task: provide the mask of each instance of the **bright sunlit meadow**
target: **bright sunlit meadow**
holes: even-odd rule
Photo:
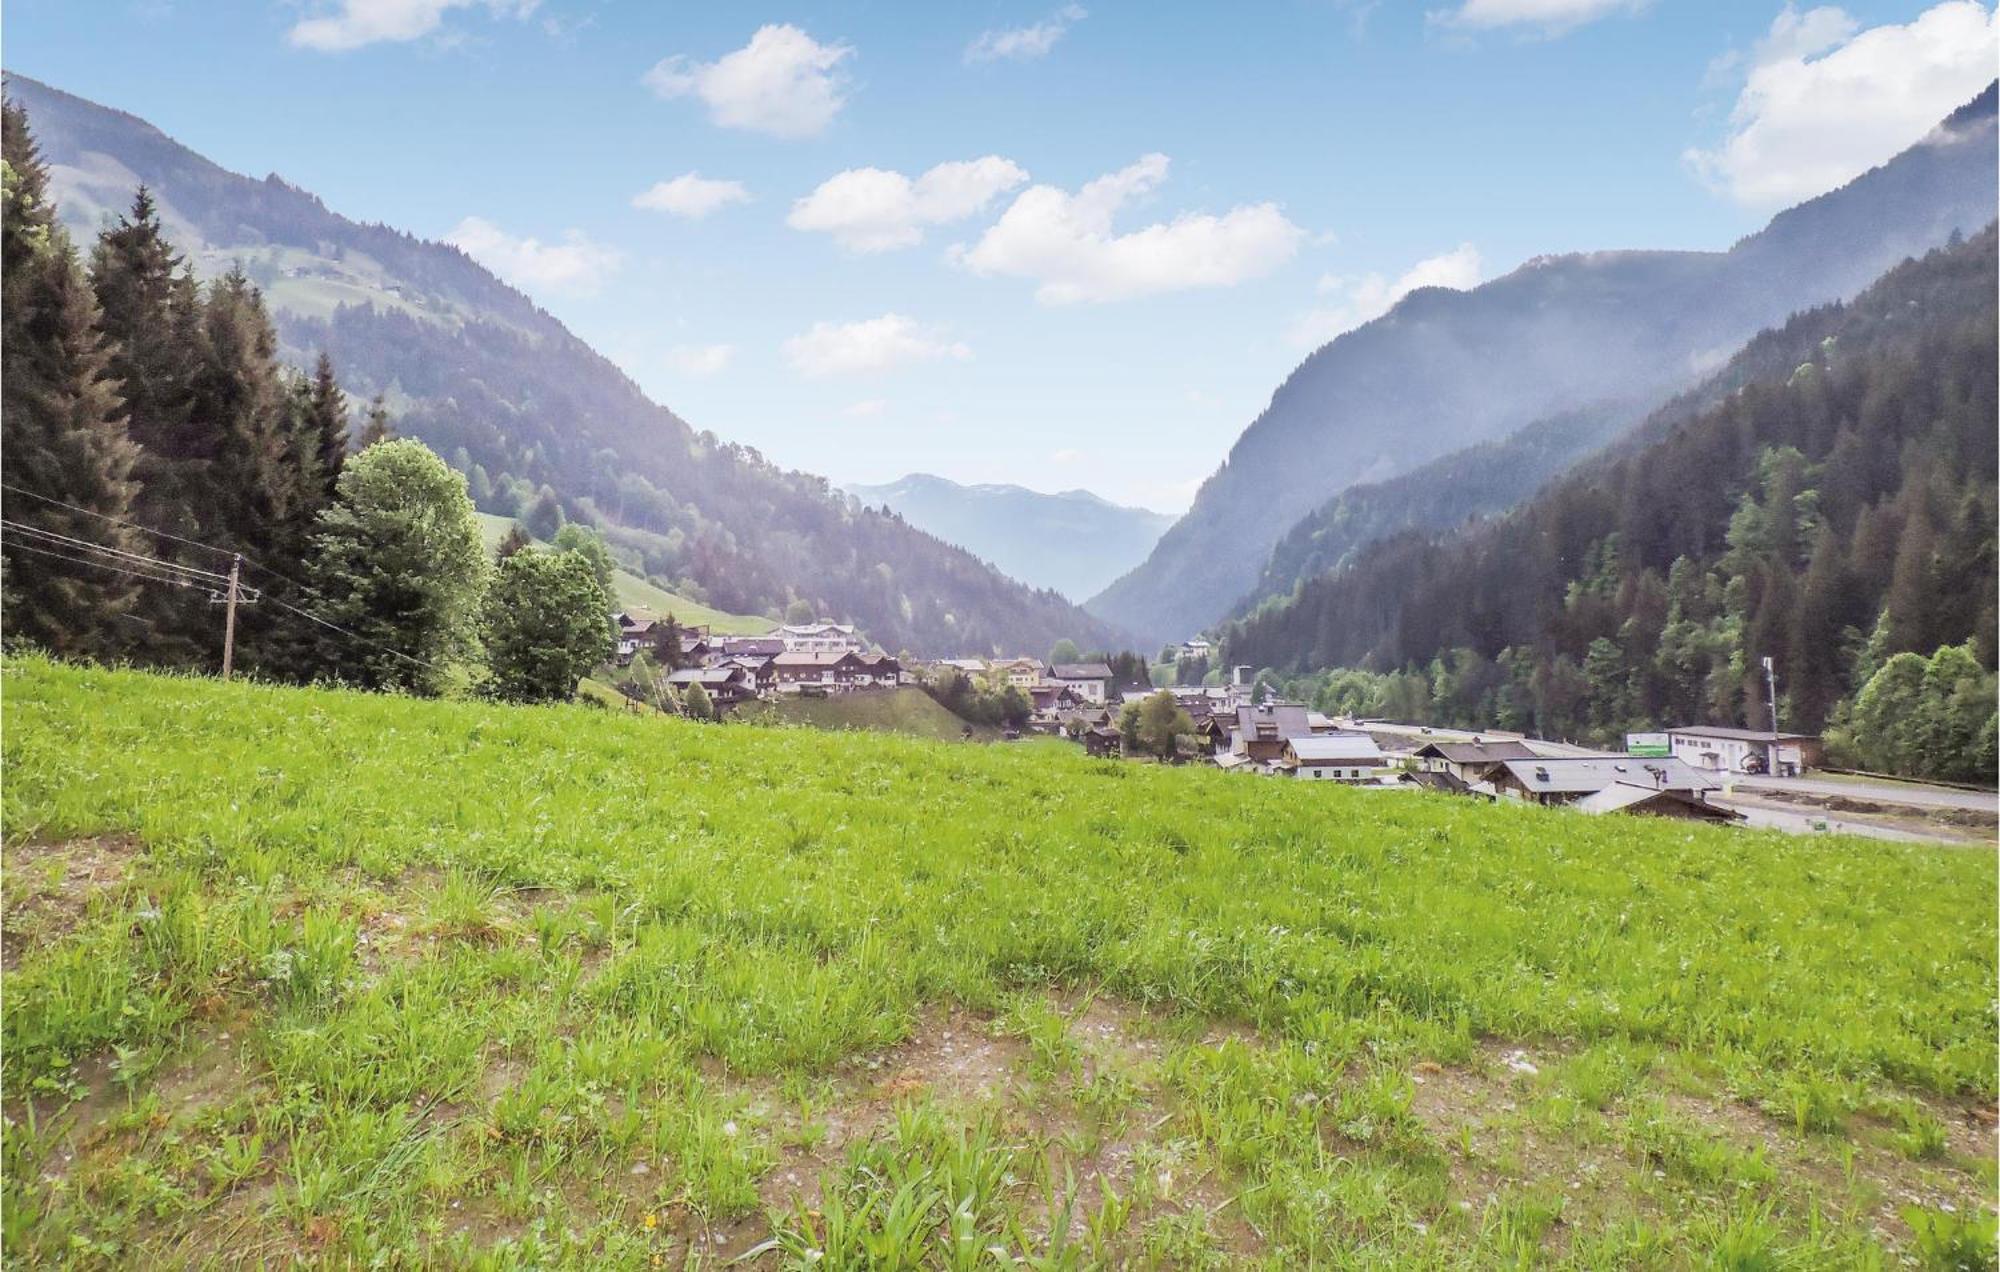
[[[1086,759],[1062,744],[976,745],[631,717],[583,707],[505,708],[79,669],[18,657],[5,663],[5,1254],[18,1266],[200,1264],[936,1267],[1261,1266],[1975,1266],[1992,1252],[1995,868],[1991,851],[1698,828]]]

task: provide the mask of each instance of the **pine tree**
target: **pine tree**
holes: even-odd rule
[[[383,396],[378,393],[370,402],[366,412],[364,426],[359,438],[357,449],[365,449],[380,442],[391,440],[395,437]]]
[[[167,240],[151,193],[140,187],[130,212],[102,233],[91,251],[90,280],[99,310],[98,324],[109,355],[108,371],[126,405],[128,434],[140,449],[132,472],[139,486],[133,501],[134,521],[189,539],[204,539],[213,502],[203,497],[207,471],[217,459],[216,438],[195,420],[194,382],[203,354],[202,305],[192,272]],[[135,610],[141,650],[148,661],[181,666],[206,666],[215,656],[213,623],[205,595],[157,586],[143,591]],[[164,538],[154,545],[156,554],[202,568],[214,568],[214,556]]]
[[[98,332],[96,299],[46,196],[46,173],[34,146],[23,111],[9,103],[0,124],[0,288],[0,448],[6,456],[5,489],[0,491],[0,516],[22,528],[5,534],[5,635],[34,642],[60,654],[107,655],[121,650],[120,619],[136,598],[139,583],[108,568],[59,559],[100,555],[35,536],[36,530],[111,549],[144,553],[148,547],[136,533],[103,518],[129,519],[134,488],[129,476],[138,452],[126,433],[122,404],[108,375],[109,355]]]
[[[312,377],[305,384],[299,403],[301,414],[297,432],[310,443],[311,473],[318,486],[308,501],[318,507],[330,503],[337,495],[338,479],[349,450],[349,423],[347,399],[338,384],[330,356],[323,351],[318,357]],[[308,468],[303,453],[297,462],[302,471]]]
[[[532,546],[532,540],[518,521],[510,525],[496,548],[496,560],[503,561],[519,552]]]
[[[145,487],[138,506],[153,524],[173,519],[190,532],[200,529],[192,517],[199,510],[186,499],[173,470],[183,465],[203,465],[215,459],[214,436],[192,422],[194,381],[201,354],[201,299],[191,270],[167,240],[151,193],[141,185],[130,212],[101,234],[91,254],[91,281],[101,313],[100,326],[110,345],[110,373],[118,381],[129,415],[129,433],[145,452],[139,471]]]

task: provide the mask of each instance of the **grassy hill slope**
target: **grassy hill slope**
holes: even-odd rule
[[[663,588],[629,570],[621,568],[614,573],[613,584],[618,603],[625,608],[645,611],[658,616],[671,615],[683,624],[708,626],[717,634],[760,634],[773,628],[773,620],[760,616],[730,614]],[[489,553],[497,548],[514,522],[511,518],[479,512],[481,532]]]
[[[1990,852],[1753,834],[1094,761],[1060,748],[955,747],[884,735],[723,728],[565,707],[523,709],[176,679],[15,659],[5,663],[5,1243],[22,1263],[284,1262],[610,1266],[949,1266],[1031,1254],[1049,1268],[1129,1263],[1487,1267],[1566,1258],[1591,1266],[1832,1266],[1948,1257],[1985,1244],[1993,1186],[1995,876]]]
[[[818,729],[882,731],[941,741],[963,740],[967,724],[919,688],[907,686],[891,690],[850,693],[819,698],[789,697],[773,702],[748,703],[731,717],[737,721],[809,725]],[[997,730],[975,726],[974,736],[989,738],[997,736]]]

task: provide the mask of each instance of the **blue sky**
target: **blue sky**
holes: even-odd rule
[[[231,169],[284,175],[348,215],[458,242],[508,277],[692,423],[838,481],[881,481],[915,470],[1051,490],[1084,486],[1121,501],[1178,511],[1312,344],[1378,312],[1411,284],[1470,286],[1545,253],[1624,247],[1719,248],[1906,144],[1994,75],[1994,15],[1976,0],[1796,7],[1756,0],[1284,0],[1258,5],[1111,3],[704,5],[574,0],[317,0],[293,2],[11,0],[4,29],[7,66],[144,118]]]

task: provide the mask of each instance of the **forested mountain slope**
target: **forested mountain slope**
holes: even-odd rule
[[[346,219],[274,175],[260,182],[226,171],[139,120],[10,72],[5,92],[28,110],[64,219],[85,242],[129,204],[140,182],[152,189],[169,233],[205,277],[240,263],[272,308],[287,361],[305,367],[321,349],[331,354],[350,393],[385,395],[399,430],[423,439],[467,473],[482,511],[519,516],[540,502],[598,523],[634,566],[665,584],[732,613],[771,613],[802,597],[826,614],[857,622],[885,647],[929,653],[1040,650],[1065,636],[1094,647],[1113,643],[1113,632],[1050,591],[1030,589],[892,515],[864,509],[817,476],[780,469],[752,450],[697,430],[648,398],[612,364],[456,248]]]
[[[1085,489],[1049,494],[1003,483],[966,485],[928,474],[914,473],[886,485],[849,485],[845,489],[868,506],[887,507],[927,532],[969,550],[1012,577],[1079,599],[1088,597],[1142,559],[1174,519],[1171,515],[1115,504]]]
[[[1630,426],[1632,410],[1623,404],[1609,403],[1540,420],[1501,440],[1474,444],[1391,479],[1353,485],[1296,523],[1276,545],[1254,589],[1237,604],[1231,617],[1241,617],[1275,598],[1286,598],[1301,582],[1344,565],[1373,542],[1408,531],[1448,531],[1469,520],[1499,514],[1530,495],[1585,454],[1602,447]]]
[[[1785,212],[1726,252],[1621,251],[1543,258],[1466,293],[1427,289],[1412,293],[1387,315],[1315,351],[1286,381],[1145,563],[1087,603],[1094,613],[1154,640],[1183,636],[1225,613],[1254,586],[1274,544],[1301,518],[1353,483],[1385,480],[1470,445],[1506,437],[1529,425],[1611,400],[1634,403],[1634,418],[1696,381],[1756,332],[1803,308],[1852,295],[1896,262],[1986,224],[2000,195],[1995,163],[1995,92],[1990,89],[1920,143],[1842,188]]]
[[[1996,386],[1996,233],[1992,229],[1897,268],[1851,303],[1810,310],[1752,342],[1721,375],[1745,386],[1692,416],[1678,403],[1503,518],[1440,539],[1412,533],[1376,546],[1345,568],[1308,581],[1295,596],[1227,629],[1226,661],[1292,669],[1346,666],[1425,669],[1439,715],[1568,735],[1610,735],[1631,724],[1700,720],[1760,724],[1768,718],[1758,660],[1776,658],[1786,727],[1818,731],[1890,656],[1970,642],[1966,657],[1989,671],[1995,666]]]

